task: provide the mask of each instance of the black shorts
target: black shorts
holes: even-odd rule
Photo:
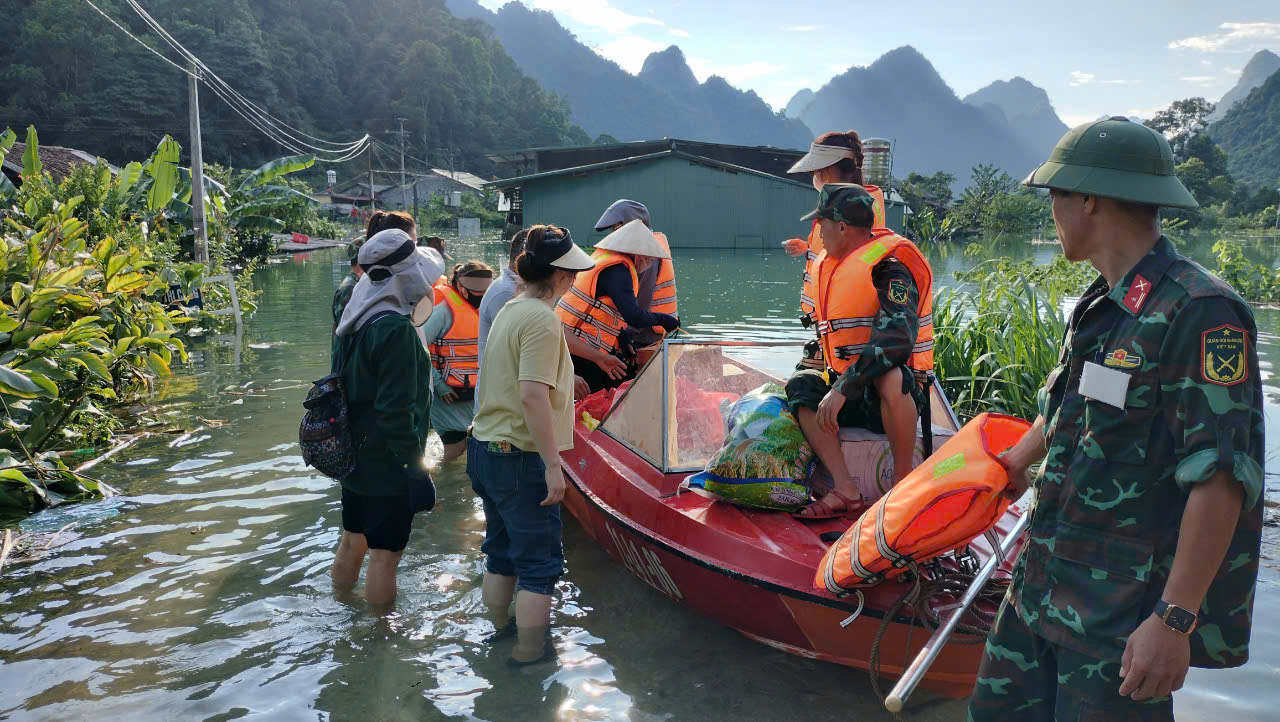
[[[343,529],[352,533],[364,535],[369,548],[400,552],[406,548],[412,527],[413,513],[408,495],[374,496],[362,495],[343,488],[341,496]]]
[[[837,416],[837,424],[841,427],[856,427],[868,429],[875,433],[884,433],[879,396],[874,384],[868,383],[847,399]],[[822,400],[833,386],[825,380],[824,372],[811,369],[802,369],[794,373],[787,382],[785,387],[789,407],[794,415],[802,407],[816,412]],[[904,385],[911,381],[909,373],[904,367],[899,373],[904,374]],[[896,368],[888,373],[894,373]],[[835,377],[834,371],[830,376]]]
[[[443,444],[450,445],[459,443],[466,440],[468,435],[467,431],[445,430],[437,430]]]

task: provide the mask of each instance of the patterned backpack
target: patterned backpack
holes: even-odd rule
[[[348,479],[357,467],[358,445],[352,429],[345,386],[342,376],[346,363],[358,342],[359,334],[379,319],[395,312],[389,311],[375,315],[354,335],[336,371],[315,382],[303,403],[305,411],[299,430],[299,440],[304,463],[339,482]]]

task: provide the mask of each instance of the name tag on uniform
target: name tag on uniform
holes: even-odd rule
[[[1083,396],[1094,399],[1121,409],[1125,408],[1127,389],[1131,377],[1126,373],[1091,362],[1085,362],[1079,385],[1079,391]]]

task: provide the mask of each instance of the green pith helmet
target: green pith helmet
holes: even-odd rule
[[[1120,116],[1073,127],[1056,145],[1047,161],[1030,174],[1023,183],[1030,187],[1055,189],[1165,207],[1198,208],[1196,200],[1175,175],[1173,154],[1167,141],[1161,133]]]

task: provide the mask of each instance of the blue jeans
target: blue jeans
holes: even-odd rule
[[[545,466],[538,454],[523,451],[513,447],[506,449],[468,437],[467,471],[473,489],[482,500],[486,519],[486,536],[481,549],[487,556],[486,569],[493,574],[517,577],[517,587],[533,593],[551,595],[558,578],[563,574],[560,505],[540,506],[546,497]]]

